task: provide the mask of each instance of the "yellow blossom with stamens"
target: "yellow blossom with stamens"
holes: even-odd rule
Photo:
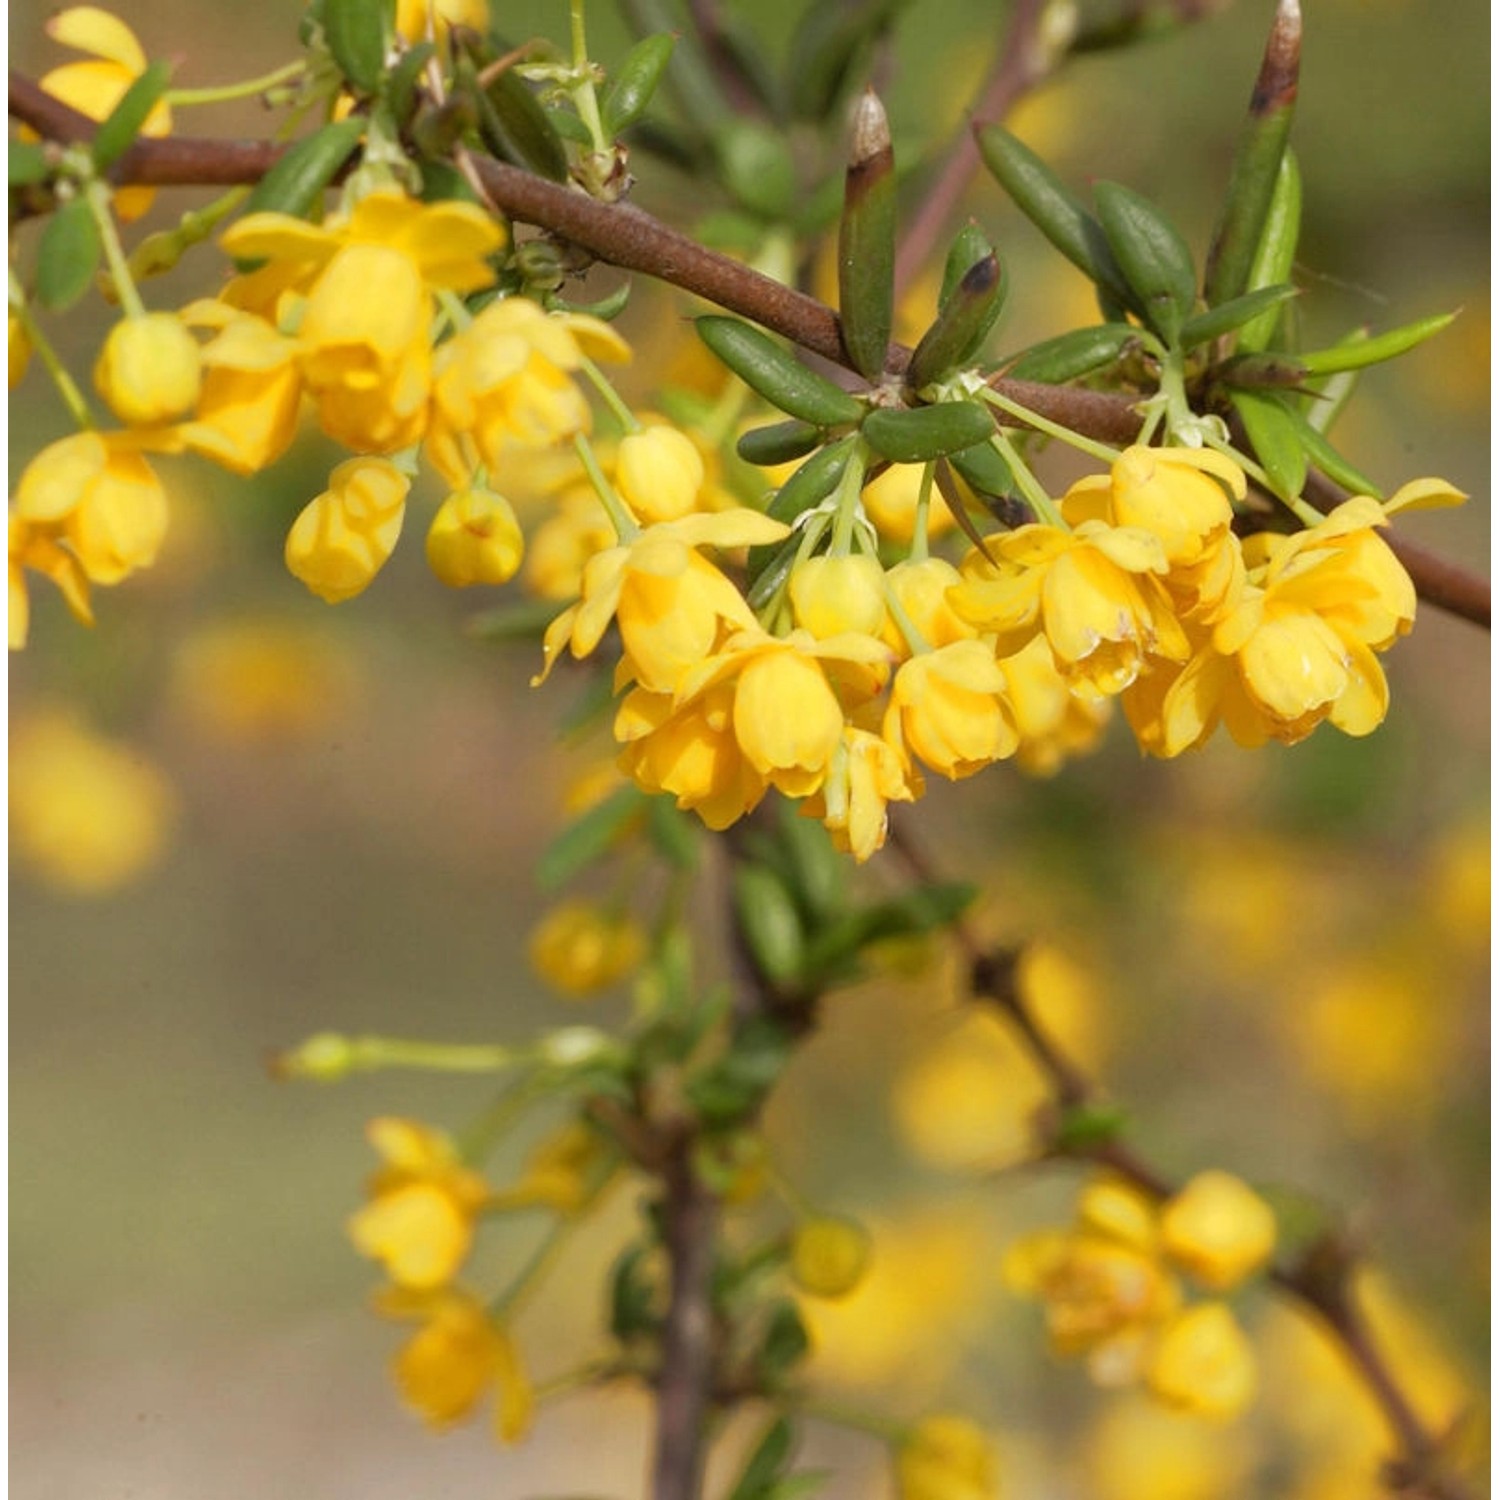
[[[433,573],[449,587],[464,587],[479,584],[500,585],[511,579],[519,568],[525,543],[512,507],[504,497],[482,487],[468,487],[448,496],[435,516],[426,538],[426,556]]]
[[[285,542],[285,559],[289,570],[327,603],[337,603],[361,593],[388,559],[400,534],[410,480],[395,466],[380,458],[355,458],[338,465],[329,476],[329,489],[315,498],[296,518]]]
[[[897,668],[881,733],[909,769],[913,757],[952,780],[972,775],[987,765],[1013,754],[1019,742],[1012,713],[1005,696],[1006,682],[995,661],[993,650],[984,642],[970,638],[913,657]]]
[[[394,1357],[391,1371],[404,1400],[434,1428],[444,1429],[468,1417],[492,1387],[498,1392],[493,1430],[502,1442],[513,1443],[525,1438],[533,1420],[535,1396],[513,1337],[470,1292],[456,1287],[433,1292],[414,1292],[397,1286],[383,1291],[376,1300],[376,1310],[393,1319],[420,1319],[421,1327]]]
[[[239,311],[216,299],[199,299],[178,314],[187,326],[211,329],[215,335],[200,353],[204,379],[192,417],[177,428],[187,448],[241,475],[255,473],[270,465],[286,451],[296,435],[302,383],[297,361],[299,345],[261,317]]]
[[[450,1282],[466,1259],[472,1243],[475,1216],[490,1194],[484,1179],[461,1163],[451,1140],[441,1132],[410,1119],[383,1117],[371,1121],[366,1133],[385,1164],[369,1182],[370,1202],[350,1218],[347,1228],[358,1252],[379,1261],[396,1285],[419,1291],[433,1290]]]
[[[89,60],[65,64],[48,72],[39,81],[44,90],[96,121],[105,121],[130,87],[146,70],[149,63],[134,33],[123,21],[101,8],[78,5],[58,12],[43,24],[53,41],[89,55]],[[124,187],[113,192],[112,208],[121,221],[130,222],[142,216],[154,202],[155,189],[147,187]],[[160,138],[171,133],[171,111],[165,100],[158,100],[143,123],[141,135]]]
[[[1194,1304],[1176,1316],[1166,1327],[1145,1369],[1146,1382],[1153,1395],[1170,1406],[1217,1420],[1229,1420],[1241,1414],[1254,1398],[1257,1386],[1256,1362],[1250,1342],[1227,1305],[1220,1301]]]

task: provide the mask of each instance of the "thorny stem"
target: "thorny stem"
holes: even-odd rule
[[[1377,1344],[1351,1289],[1356,1251],[1333,1234],[1325,1234],[1299,1256],[1270,1270],[1271,1283],[1319,1319],[1340,1344],[1379,1405],[1400,1453],[1385,1475],[1388,1488],[1409,1500],[1475,1500],[1470,1486],[1447,1470],[1441,1443],[1426,1427]],[[1016,953],[987,946],[971,923],[961,916],[952,926],[953,935],[969,966],[973,994],[1001,1008],[1049,1079],[1057,1105],[1067,1112],[1098,1099],[1097,1087],[1038,1022],[1016,983]],[[1177,1186],[1123,1141],[1110,1139],[1058,1153],[1103,1165],[1160,1201],[1173,1196]],[[932,865],[893,816],[889,841],[919,882],[926,884],[936,879]]]
[[[480,157],[473,163],[489,197],[502,211],[560,235],[612,265],[646,274],[740,314],[837,364],[845,362],[837,315],[820,302],[713,251],[626,203],[608,204],[503,163]],[[270,142],[178,138],[138,140],[111,170],[114,182],[147,185],[234,185],[259,181],[286,148]],[[1136,439],[1141,421],[1132,397],[995,377],[991,388],[1035,413],[1104,442],[1130,443]],[[1387,538],[1424,600],[1488,629],[1490,620],[1489,580],[1400,538]],[[9,113],[45,136],[64,143],[91,139],[98,125],[14,70],[10,71]],[[1323,511],[1345,498],[1332,482],[1310,475],[1307,496]],[[903,369],[911,351],[893,344],[887,365]]]

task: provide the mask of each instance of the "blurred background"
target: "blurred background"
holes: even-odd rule
[[[333,450],[314,436],[248,484],[189,460],[164,460],[174,527],[160,564],[98,599],[98,630],[81,631],[41,588],[29,647],[11,668],[11,1097],[12,1479],[33,1500],[639,1494],[650,1411],[634,1394],[576,1397],[547,1406],[528,1446],[502,1453],[480,1423],[436,1439],[400,1408],[384,1368],[401,1332],[364,1309],[375,1280],[343,1233],[372,1163],[362,1125],[373,1114],[410,1114],[455,1128],[485,1103],[485,1084],[380,1075],[328,1089],[271,1082],[267,1054],[322,1029],[518,1042],[564,1020],[619,1021],[623,997],[580,1011],[550,997],[525,962],[526,934],[549,904],[528,874],[573,781],[605,753],[601,739],[556,750],[571,683],[529,691],[536,650],[476,641],[463,627],[482,601],[444,591],[425,570],[416,525],[365,596],[330,610],[284,573],[280,548],[288,521],[321,486]],[[1143,760],[1118,726],[1103,751],[1039,782],[1002,766],[957,789],[933,785],[918,826],[945,873],[983,883],[979,920],[992,936],[1038,942],[1037,1002],[1130,1111],[1142,1147],[1174,1176],[1218,1164],[1291,1203],[1307,1198],[1343,1208],[1381,1268],[1372,1295],[1402,1371],[1435,1423],[1478,1403],[1487,1356],[1488,636],[1429,609],[1389,658],[1393,709],[1379,734],[1246,754],[1223,742],[1171,765]],[[1001,1023],[961,1011],[953,968],[938,953],[893,955],[889,976],[833,997],[768,1117],[777,1167],[815,1202],[873,1225],[877,1271],[851,1301],[808,1309],[829,1397],[907,1417],[958,1406],[995,1432],[1007,1494],[1094,1500],[1369,1496],[1381,1432],[1360,1391],[1303,1322],[1258,1296],[1245,1307],[1264,1359],[1264,1396],[1249,1419],[1215,1430],[1100,1391],[1047,1356],[1039,1315],[1000,1286],[999,1256],[1025,1228],[1066,1218],[1076,1173],[1012,1169],[1041,1086]],[[1310,8],[1296,140],[1308,203],[1300,279],[1310,326],[1330,335],[1461,307],[1454,327],[1412,356],[1368,375],[1340,430],[1345,451],[1385,485],[1438,473],[1475,496],[1465,510],[1403,517],[1401,531],[1478,568],[1488,559],[1488,9],[1476,1],[1330,0]],[[1203,246],[1273,7],[1239,0],[1221,15],[1125,52],[1078,59],[1018,111],[1014,128],[1075,183],[1108,176],[1151,194]],[[981,0],[926,0],[904,12],[885,89],[901,160],[940,145],[987,69],[1002,16]],[[299,5],[137,2],[120,12],[187,86],[247,78],[295,56]],[[965,202],[1010,260],[1013,296],[995,348],[1016,348],[1086,317],[1086,286],[985,182]],[[520,1319],[521,1343],[541,1378],[572,1365],[600,1336],[602,1275],[634,1212],[622,1197]],[[685,304],[640,282],[622,327],[641,347],[633,390],[693,366]],[[804,1458],[840,1470],[833,1495],[881,1494],[886,1460],[870,1439],[810,1426]],[[38,367],[12,397],[11,474],[66,422]],[[12,8],[12,63],[35,75],[65,59],[28,3]],[[96,296],[48,330],[83,373],[112,314]],[[691,225],[682,181],[642,160],[637,201]],[[565,34],[559,3],[506,5],[495,21],[511,37]],[[211,250],[147,291],[153,306],[178,306],[219,273]],[[796,8],[778,1],[728,6],[779,52]],[[186,111],[179,129],[207,135],[259,129],[251,108]],[[498,1279],[542,1227],[521,1217],[486,1246]],[[623,56],[627,30],[604,3],[589,8],[595,56]],[[142,229],[169,225],[192,198],[164,195]]]

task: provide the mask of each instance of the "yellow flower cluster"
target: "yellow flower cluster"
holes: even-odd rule
[[[1215,1419],[1233,1419],[1251,1403],[1256,1389],[1256,1365],[1249,1341],[1226,1302],[1210,1299],[1185,1305],[1177,1272],[1184,1272],[1207,1291],[1228,1293],[1269,1261],[1276,1244],[1276,1223],[1270,1208],[1248,1186],[1230,1174],[1211,1170],[1196,1177],[1160,1207],[1133,1187],[1111,1180],[1094,1181],[1080,1194],[1075,1225],[1065,1230],[1044,1230],[1021,1239],[1008,1251],[1003,1272],[1012,1290],[1043,1302],[1053,1349],[1062,1357],[1083,1357],[1093,1380],[1111,1388],[1143,1381],[1152,1395],[1168,1406]]]

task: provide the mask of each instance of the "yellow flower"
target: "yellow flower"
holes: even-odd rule
[[[426,557],[436,577],[453,588],[479,584],[501,585],[513,577],[520,565],[524,544],[520,526],[507,499],[485,488],[467,488],[451,494],[437,512],[426,539]]]
[[[142,444],[158,440],[132,434],[86,431],[56,441],[42,450],[23,471],[15,493],[14,512],[20,519],[66,544],[91,582],[111,585],[155,560],[166,533],[168,513],[165,491],[141,451]]]
[[[832,835],[835,846],[850,853],[862,864],[884,845],[888,829],[887,805],[891,801],[913,801],[921,790],[920,773],[903,767],[899,755],[878,735],[847,723],[821,786],[804,805],[805,814],[819,818]]]
[[[911,658],[897,669],[881,732],[908,769],[914,756],[951,780],[971,775],[993,762],[1013,754],[1019,742],[1006,693],[1006,682],[988,645],[976,639],[959,641]]]
[[[385,1163],[369,1182],[370,1202],[350,1218],[347,1228],[358,1252],[380,1262],[396,1285],[418,1291],[434,1290],[450,1282],[468,1256],[473,1237],[475,1216],[490,1194],[482,1177],[461,1165],[452,1142],[441,1132],[406,1118],[382,1117],[369,1122],[368,1138]]]
[[[191,409],[198,399],[201,383],[201,363],[198,345],[180,321],[170,313],[159,312],[126,318],[115,325],[107,336],[95,366],[94,383],[116,416],[130,426],[151,426],[167,422]]]
[[[872,1246],[869,1234],[861,1225],[849,1219],[833,1217],[819,1217],[805,1220],[795,1230],[791,1241],[789,1266],[793,1281],[800,1290],[811,1296],[826,1299],[840,1299],[852,1293],[864,1278],[869,1266]]]
[[[956,641],[975,638],[977,631],[955,613],[948,598],[949,591],[963,581],[957,569],[945,559],[932,557],[920,560],[908,560],[898,564],[884,576],[893,601],[893,608],[884,625],[883,637],[903,659],[912,654],[911,644],[894,616],[898,608],[928,647],[940,648]]]
[[[1241,1180],[1223,1171],[1207,1171],[1192,1178],[1161,1210],[1162,1243],[1167,1253],[1202,1284],[1218,1291],[1230,1290],[1269,1260],[1275,1249],[1277,1230],[1275,1217],[1268,1205]]]
[[[1005,695],[1019,738],[1015,760],[1025,770],[1044,777],[1054,774],[1068,757],[1091,750],[1101,738],[1110,714],[1110,700],[1097,694],[1086,681],[1071,681],[1058,670],[1054,657],[1045,640],[1038,636],[1019,652],[998,662],[1006,687]]]
[[[166,847],[175,812],[175,799],[164,776],[135,749],[95,736],[64,715],[45,714],[14,724],[9,761],[11,848],[18,861],[54,889],[71,896],[101,896],[122,887],[160,862]]]
[[[619,441],[615,462],[614,480],[620,494],[636,518],[646,524],[678,519],[696,509],[705,474],[705,464],[695,444],[686,434],[668,425],[648,425],[640,432],[628,434]]]
[[[529,949],[532,966],[545,981],[565,996],[580,998],[612,986],[639,966],[647,951],[644,934],[628,913],[614,912],[592,902],[572,900],[553,908],[532,933]]]
[[[1169,567],[1160,538],[1143,528],[1111,526],[1091,518],[1069,533],[1047,526],[1030,524],[986,542],[997,563],[993,566],[976,555],[965,561],[966,580],[950,596],[955,610],[977,628],[997,636],[996,653],[1003,657],[1018,653],[1039,631],[1045,635],[1061,672],[1089,683],[1099,694],[1116,695],[1136,679],[1154,659],[1187,660],[1189,645],[1162,580]]]
[[[270,465],[286,451],[295,436],[302,385],[297,359],[299,346],[264,319],[212,299],[200,299],[179,314],[186,325],[214,329],[216,334],[201,352],[203,379],[196,410],[178,429],[188,448],[239,474],[252,474]]]
[[[90,55],[91,60],[66,64],[48,72],[40,81],[42,89],[100,123],[112,112],[128,89],[149,65],[135,35],[123,21],[96,6],[80,6],[62,10],[44,23],[47,34],[60,44]],[[155,197],[154,188],[127,187],[115,191],[112,205],[117,216],[127,223],[145,214]],[[171,116],[167,103],[160,99],[148,115],[140,133],[154,138],[170,134]]]
[[[489,12],[487,0],[434,0],[433,5],[439,36],[452,26],[459,25],[484,33],[488,28]],[[397,0],[395,24],[398,34],[409,43],[419,42],[426,37],[429,8],[428,0]]]
[[[329,489],[315,498],[296,518],[285,542],[285,559],[289,570],[327,603],[336,603],[362,593],[389,557],[400,534],[410,480],[393,465],[380,458],[355,458],[338,465],[329,476]]]
[[[498,1390],[494,1429],[502,1442],[513,1443],[525,1438],[533,1419],[535,1397],[514,1340],[471,1293],[457,1288],[418,1294],[394,1287],[377,1298],[376,1309],[388,1317],[421,1320],[422,1326],[394,1358],[392,1369],[396,1384],[406,1402],[434,1428],[444,1429],[469,1415],[492,1386]]]
[[[565,642],[576,659],[592,653],[613,620],[618,620],[629,675],[652,693],[673,693],[685,671],[706,659],[731,630],[756,628],[755,617],[737,588],[695,549],[705,545],[723,548],[762,544],[782,539],[789,528],[758,512],[743,509],[710,515],[697,514],[649,527],[633,540],[597,554],[584,566],[581,600],[551,622],[544,637],[544,668],[534,682],[545,681]]]
[[[562,602],[576,599],[582,591],[584,568],[591,558],[615,545],[616,534],[605,509],[590,485],[577,485],[561,492],[550,513],[529,538],[523,577],[525,588],[536,597]]]
[[[510,296],[495,301],[437,351],[430,423],[424,452],[443,477],[456,488],[466,484],[479,463],[494,477],[502,476],[516,450],[547,446],[587,429],[590,409],[572,379],[584,356],[620,360],[628,358],[628,348],[608,324],[582,314],[548,314],[525,297]]]
[[[1379,503],[1363,497],[1344,502],[1323,523],[1289,537],[1259,536],[1244,544],[1251,577],[1236,608],[1214,626],[1211,636],[1166,687],[1142,685],[1158,712],[1144,715],[1145,733],[1136,725],[1144,748],[1170,757],[1206,741],[1221,719],[1236,742],[1253,747],[1273,738],[1288,744],[1303,739],[1326,718],[1351,736],[1371,733],[1383,719],[1388,705],[1388,686],[1375,654],[1412,627],[1416,596],[1409,576],[1373,529],[1388,523]]]
[[[51,579],[59,588],[70,611],[81,624],[90,625],[94,623],[89,597],[89,582],[77,558],[57,541],[58,526],[30,523],[11,511],[8,526],[9,560],[8,628],[10,650],[23,649],[29,636],[30,607],[25,578],[25,570],[38,572]]]
[[[494,1193],[488,1201],[493,1208],[545,1207],[565,1216],[583,1208],[598,1186],[602,1169],[612,1156],[610,1145],[602,1134],[581,1120],[570,1121],[543,1139],[531,1153],[519,1181]]]
[[[22,319],[13,311],[8,311],[8,356],[9,388],[14,389],[23,379],[29,363],[31,348]]]
[[[885,572],[876,558],[864,555],[823,555],[804,560],[792,570],[788,589],[797,625],[819,640],[850,632],[880,637],[886,620]]]
[[[922,465],[892,464],[881,475],[865,484],[861,497],[866,514],[883,538],[902,546],[908,546],[914,538],[917,504],[920,492]],[[927,531],[928,539],[934,540],[953,529],[957,523],[934,486],[931,494]]]
[[[1229,1307],[1220,1301],[1195,1304],[1176,1316],[1166,1328],[1146,1367],[1145,1376],[1150,1392],[1170,1406],[1217,1420],[1229,1420],[1241,1414],[1253,1400],[1258,1382],[1254,1352]]]
[[[998,1490],[994,1450],[982,1430],[970,1420],[954,1415],[933,1415],[919,1421],[906,1434],[896,1452],[896,1467],[900,1500],[995,1500]]]
[[[1253,1468],[1254,1445],[1230,1434],[1209,1429],[1204,1424],[1148,1400],[1126,1397],[1110,1401],[1092,1426],[1084,1449],[1090,1496],[1102,1500],[1214,1500],[1241,1494]]]

